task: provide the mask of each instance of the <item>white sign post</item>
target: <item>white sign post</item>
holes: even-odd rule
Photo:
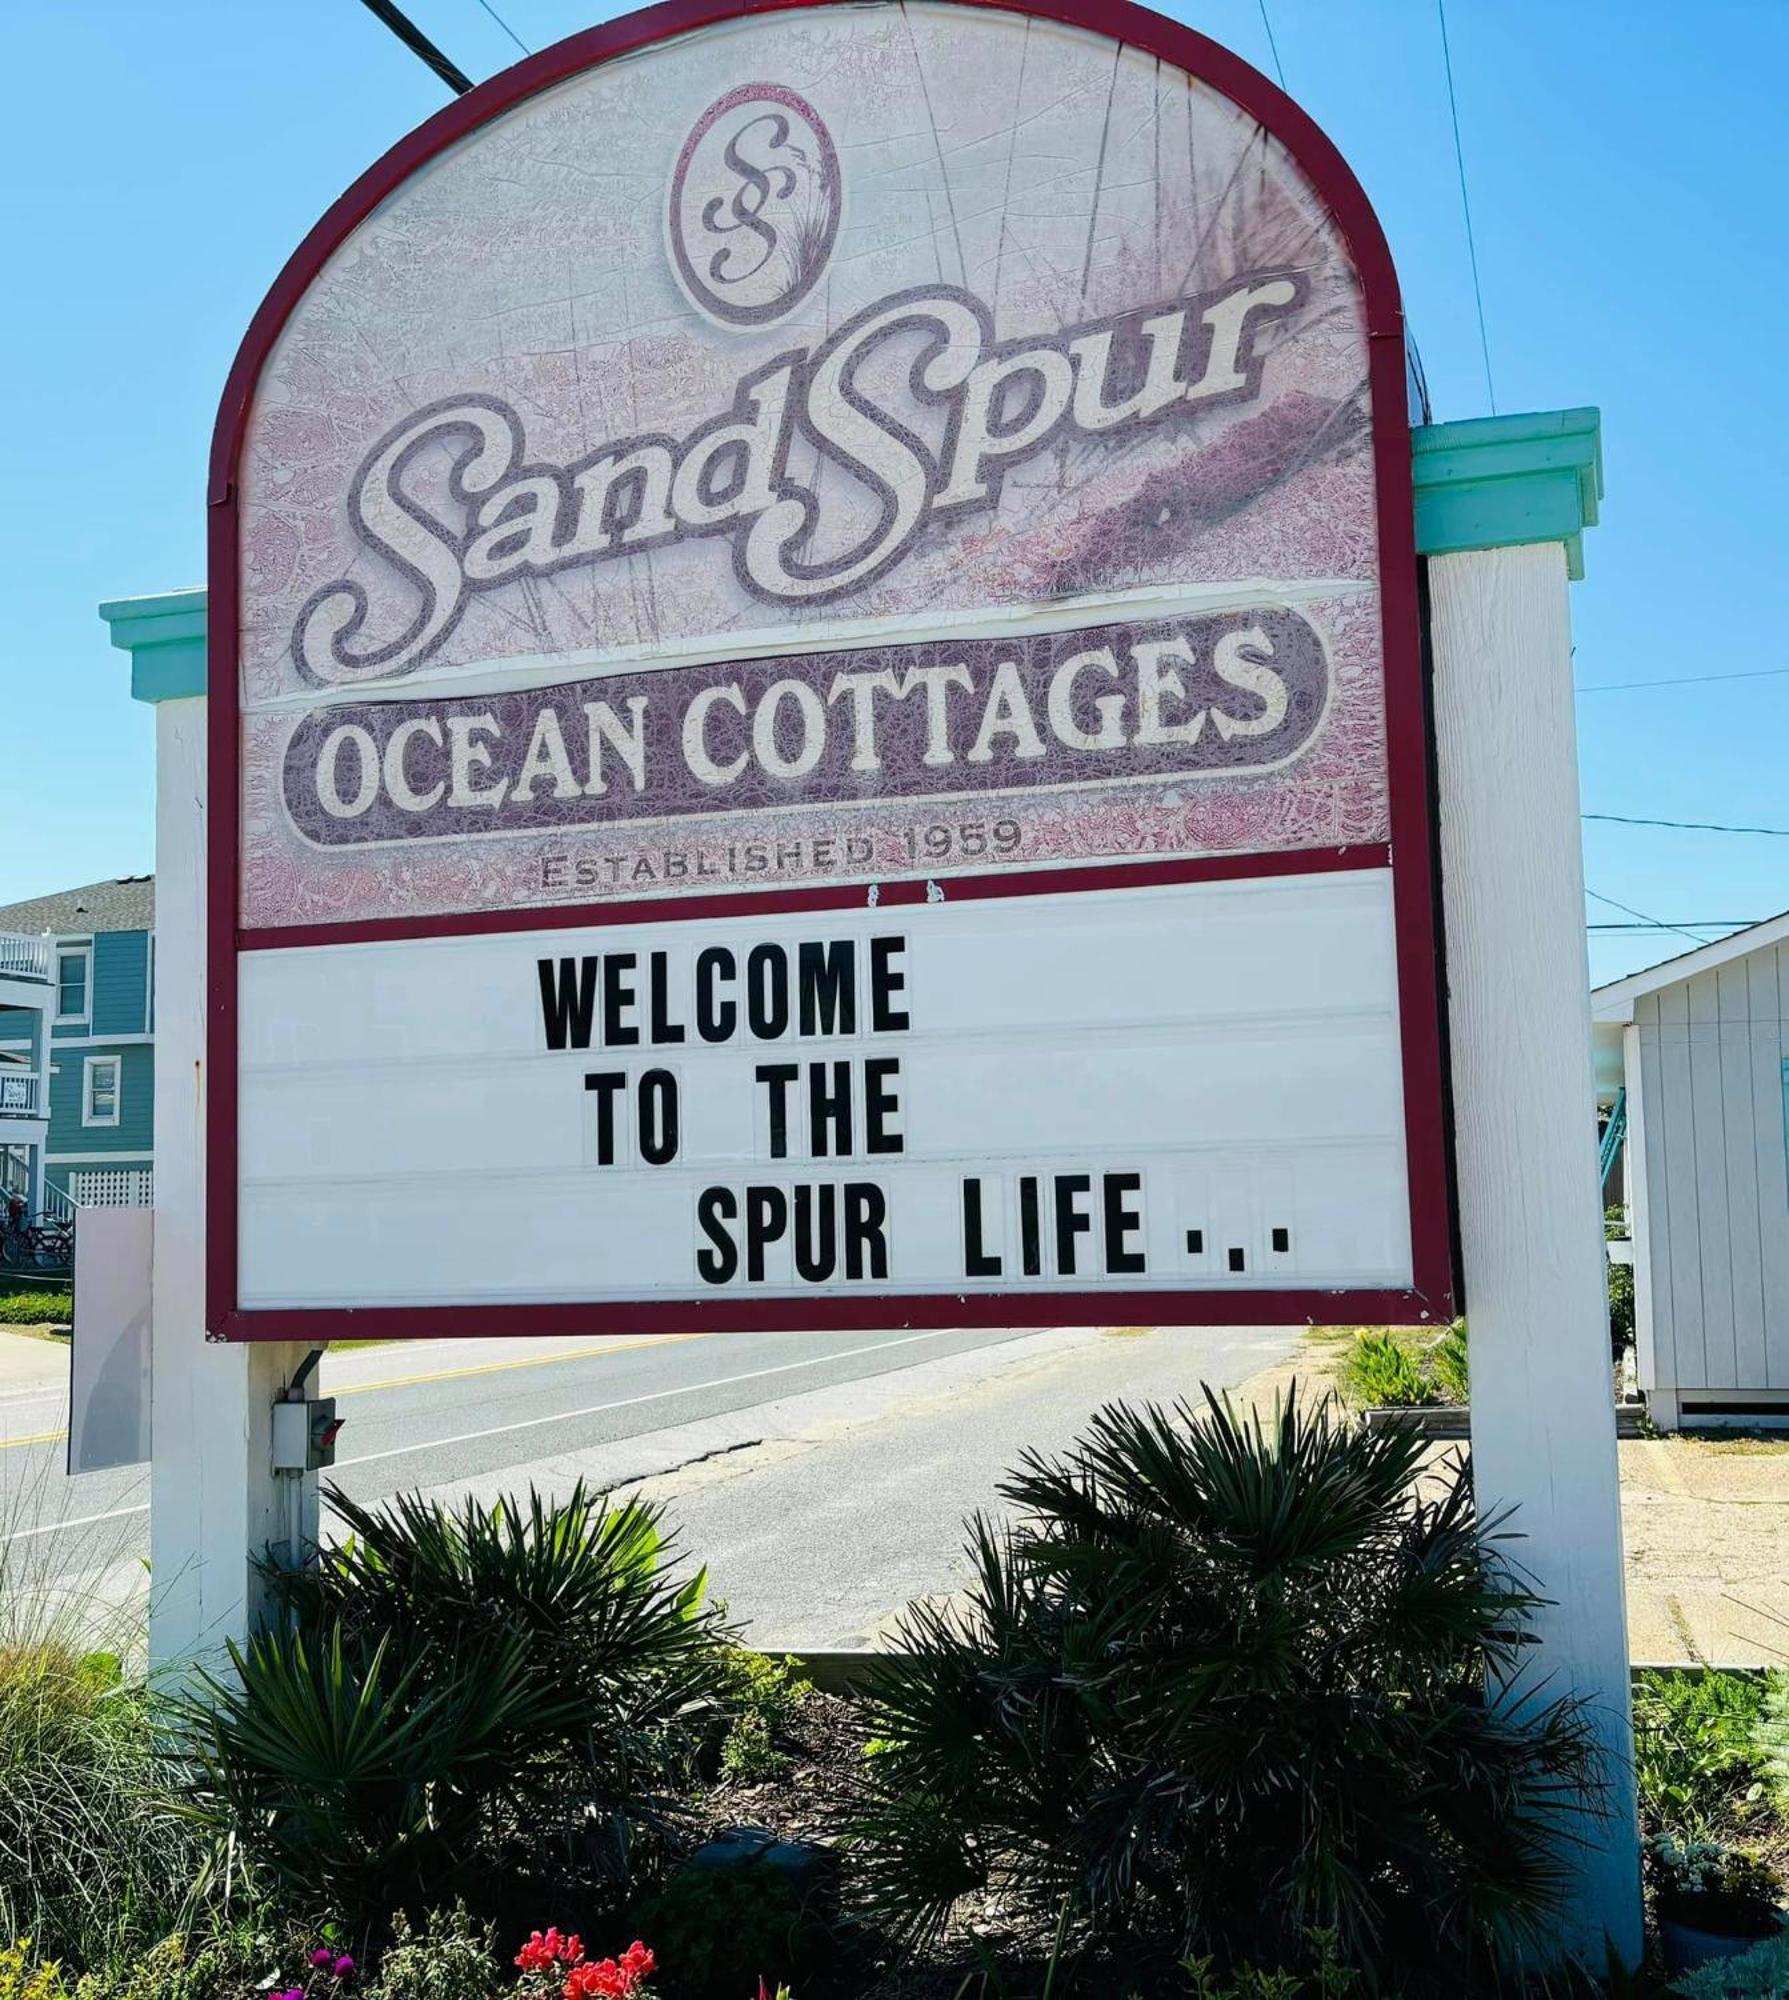
[[[272,1472],[272,1406],[307,1350],[291,1342],[228,1346],[204,1340],[205,864],[206,794],[203,639],[165,640],[158,628],[194,621],[190,597],[159,618],[152,599],[115,635],[136,641],[134,686],[157,704],[156,817],[157,958],[156,1173],[151,1315],[150,1656],[158,1674],[176,1674],[196,1663],[215,1665],[227,1642],[247,1639],[263,1604],[259,1562],[274,1551],[290,1557],[316,1545],[317,1481]],[[160,656],[176,655],[171,674]]]
[[[1587,1825],[1572,1945],[1598,1966],[1605,1932],[1626,1963],[1638,1962],[1641,1934],[1630,1680],[1594,1094],[1565,547],[1559,541],[1438,556],[1430,562],[1452,1058],[1464,1278],[1469,1309],[1473,1468],[1481,1513],[1513,1507],[1519,1557],[1549,1599],[1530,1679],[1585,1696],[1604,1751],[1609,1816]]]

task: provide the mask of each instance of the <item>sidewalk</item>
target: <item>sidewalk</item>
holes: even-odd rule
[[[47,1390],[66,1390],[69,1372],[69,1347],[64,1341],[39,1338],[0,1328],[0,1398],[12,1393],[39,1394]]]
[[[1618,1449],[1630,1657],[1638,1664],[1762,1667],[1789,1665],[1789,1436],[1735,1436],[1716,1433],[1622,1440]],[[1306,1340],[1294,1363],[1249,1386],[1263,1405],[1294,1371],[1316,1388],[1328,1385],[1341,1354],[1336,1344]]]
[[[1630,1652],[1637,1662],[1730,1665],[1789,1665],[1789,1438],[1676,1436],[1620,1444],[1623,1528],[1626,1547]]]

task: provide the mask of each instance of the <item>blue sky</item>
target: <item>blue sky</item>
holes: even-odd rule
[[[1498,408],[1505,412],[1596,403],[1603,412],[1608,495],[1574,602],[1579,685],[1698,677],[1706,684],[1584,695],[1578,703],[1584,806],[1592,812],[1789,827],[1782,767],[1789,692],[1789,670],[1789,579],[1780,465],[1789,452],[1782,230],[1789,148],[1778,92],[1789,63],[1789,4],[1748,0],[1450,0],[1448,16]],[[0,201],[9,279],[0,324],[7,444],[0,508],[0,901],[152,866],[152,724],[94,612],[100,600],[202,581],[205,453],[217,394],[242,329],[283,260],[335,194],[447,93],[355,0],[28,1],[10,13],[3,41],[11,76]],[[1488,407],[1433,0],[1266,0],[1285,82],[1351,160],[1386,224],[1439,417],[1480,416]],[[1584,829],[1589,888],[1669,921],[1759,918],[1789,907],[1789,840],[1592,825]],[[413,17],[477,80],[519,54],[478,0],[412,0]],[[1259,0],[1190,0],[1165,9],[1273,72]],[[613,12],[563,0],[493,0],[519,38],[537,48]],[[1592,975],[1604,979],[1689,946],[1685,937],[1597,935],[1591,941]],[[1593,902],[1590,922],[1622,921],[1619,910]]]

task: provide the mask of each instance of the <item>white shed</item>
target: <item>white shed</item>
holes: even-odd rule
[[[1626,1126],[1625,1186],[1632,1223],[1637,1371],[1655,1422],[1669,1430],[1684,1421],[1789,1419],[1789,1037],[1789,917],[1788,913],[1599,989],[1593,995],[1599,1097]]]

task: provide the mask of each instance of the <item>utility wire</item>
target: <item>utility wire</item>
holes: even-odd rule
[[[1460,191],[1468,246],[1485,378],[1491,415],[1496,416],[1497,409],[1484,307],[1467,181],[1444,0],[1437,0],[1437,6]]]
[[[474,88],[472,80],[462,71],[390,0],[363,0],[363,5],[458,95],[464,95]]]
[[[1680,821],[1669,819],[1617,815],[1601,813],[1584,813],[1580,817],[1587,821],[1679,830],[1690,830],[1789,838],[1789,829],[1764,826]]]
[[[533,53],[490,3],[490,0],[477,0],[483,10],[513,43],[526,55]]]
[[[1680,930],[1680,925],[1657,920],[1645,922],[1615,922],[1587,923],[1586,930],[1592,933],[1647,933],[1660,930]],[[1744,920],[1684,920],[1685,925],[1695,921],[1697,928],[1734,930],[1751,928],[1763,919]]]
[[[1614,908],[1650,927],[1671,931],[1700,946],[1711,941],[1678,924],[1666,923],[1619,901],[1586,888],[1585,893],[1590,899]]]
[[[1267,38],[1277,82],[1283,92],[1286,86],[1284,73],[1273,28],[1269,16],[1266,0],[1258,0],[1260,15]]]
[[[1717,674],[1661,678],[1620,683],[1592,683],[1575,689],[1578,694],[1670,687],[1760,678],[1789,676],[1789,666],[1769,669],[1746,670]]]

